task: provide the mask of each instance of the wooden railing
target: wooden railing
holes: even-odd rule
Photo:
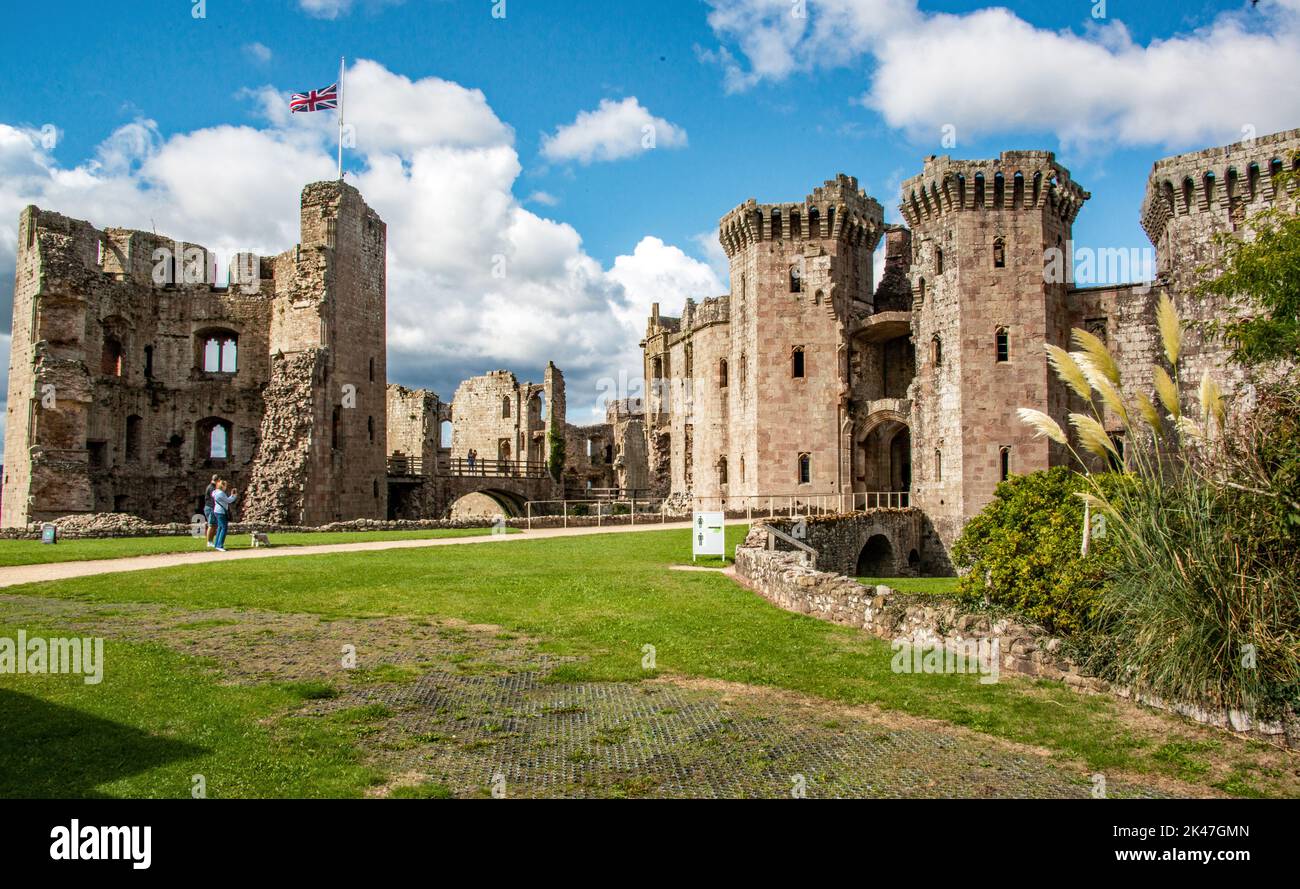
[[[545,462],[520,460],[493,460],[461,458],[453,458],[448,461],[447,475],[455,476],[509,477],[542,479],[550,476]]]
[[[387,475],[391,477],[410,477],[423,476],[425,467],[421,457],[397,454],[388,456],[387,463]]]

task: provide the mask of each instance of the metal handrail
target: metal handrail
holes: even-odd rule
[[[775,551],[775,542],[778,538],[794,546],[803,552],[805,565],[815,565],[818,553],[814,548],[792,536],[785,533],[769,525],[763,524],[759,526],[767,533],[768,544],[767,549]]]

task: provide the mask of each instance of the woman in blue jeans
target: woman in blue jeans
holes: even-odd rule
[[[227,492],[228,484],[224,479],[217,483],[217,487],[212,496],[217,530],[214,541],[216,551],[225,552],[224,544],[227,532],[231,505],[236,501],[238,496],[236,492]]]

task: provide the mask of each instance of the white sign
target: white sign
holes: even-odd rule
[[[707,555],[725,556],[724,513],[720,512],[697,512],[693,513],[692,534],[693,562],[697,556]]]

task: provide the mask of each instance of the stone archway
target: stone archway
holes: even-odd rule
[[[856,567],[856,577],[885,578],[896,576],[897,568],[893,544],[885,534],[874,534],[868,538],[858,555]]]
[[[891,411],[882,412],[866,425],[856,438],[854,450],[854,490],[876,492],[907,492],[911,486],[911,441],[910,428],[902,414]]]

